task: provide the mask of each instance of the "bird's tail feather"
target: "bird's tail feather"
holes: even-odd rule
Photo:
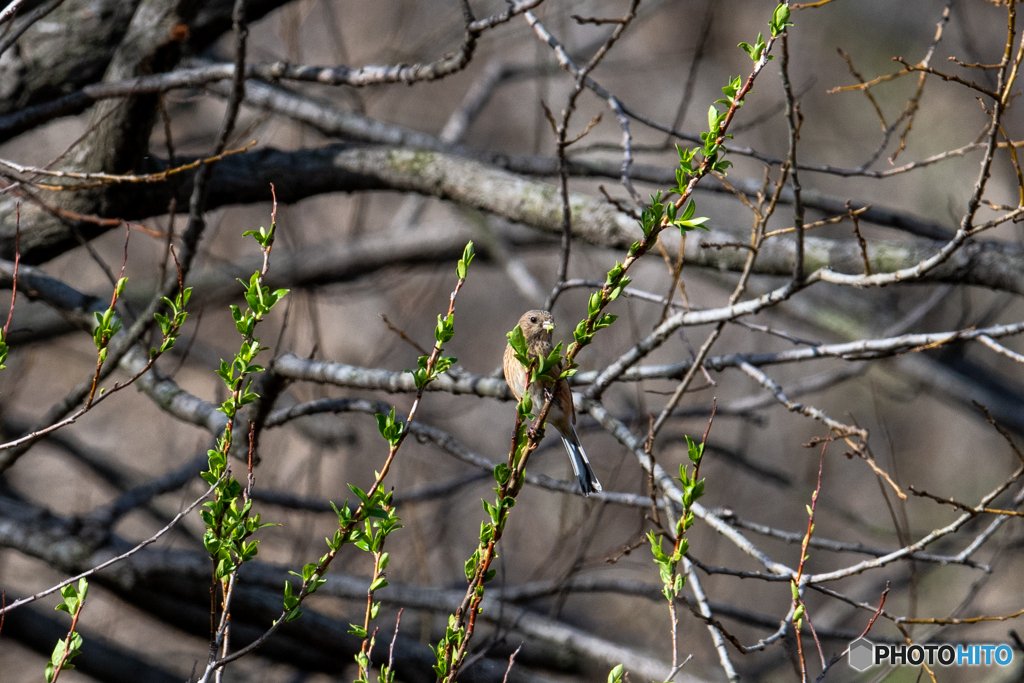
[[[593,471],[576,433],[574,427],[570,426],[571,432],[570,436],[562,435],[562,440],[570,459],[575,474],[581,489],[585,496],[595,492],[599,492],[603,490],[602,486]]]

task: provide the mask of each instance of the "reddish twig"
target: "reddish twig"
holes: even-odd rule
[[[1003,509],[991,508],[983,506],[974,507],[961,502],[957,501],[951,497],[947,498],[943,498],[939,496],[920,489],[917,489],[912,485],[908,487],[910,491],[919,497],[927,498],[941,504],[945,504],[973,515],[984,514],[993,514],[1007,516],[1024,516],[1024,512]]]
[[[53,672],[52,678],[50,679],[51,683],[56,683],[63,667],[66,663],[71,651],[71,642],[75,633],[75,629],[85,602],[84,598],[80,597],[73,615],[71,625],[64,642],[64,648],[63,653]]]
[[[806,614],[806,609],[799,592],[801,585],[805,563],[808,558],[807,552],[814,525],[816,506],[821,489],[824,458],[828,443],[827,438],[823,443],[819,461],[819,465],[815,490],[812,494],[812,500],[808,509],[809,513],[806,533],[801,544],[801,554],[796,573],[791,583],[793,596],[792,600],[791,613],[795,615],[800,607],[802,613]],[[799,627],[800,617],[796,616],[793,620],[796,632],[796,641],[800,663],[801,673],[801,680],[806,683],[807,679],[806,663],[802,645],[802,640]],[[820,644],[815,633],[814,637],[821,652]],[[824,667],[824,658],[822,653],[822,661]]]
[[[16,221],[15,244],[15,256],[12,280],[12,292],[9,310],[7,318],[3,328],[2,340],[6,340],[8,336],[9,327],[13,314],[17,293],[18,273],[20,261],[20,201],[16,203]]]
[[[509,663],[503,678],[503,683],[507,683],[511,671],[516,657],[520,651],[522,647],[522,642],[516,649],[509,657]]]
[[[394,658],[394,650],[402,615],[404,608],[400,608],[397,614],[396,622],[393,637],[392,637],[389,649],[388,668],[392,671]]]

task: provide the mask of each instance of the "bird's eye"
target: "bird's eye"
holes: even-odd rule
[[[537,318],[535,317],[531,317],[530,320],[531,323],[537,323]]]

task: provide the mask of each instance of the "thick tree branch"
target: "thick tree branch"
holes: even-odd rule
[[[527,156],[470,147],[451,143],[419,131],[368,117],[355,112],[343,111],[330,104],[259,81],[249,81],[245,105],[281,115],[314,128],[322,134],[352,141],[426,149],[465,157],[493,165],[518,174],[530,176],[557,176],[559,162],[553,157]],[[954,233],[944,226],[917,216],[857,199],[851,202],[853,206],[865,208],[859,217],[861,221],[890,227],[934,240],[948,240]],[[588,158],[581,156],[568,157],[567,168],[571,176],[619,179],[622,171],[622,163]],[[634,163],[630,168],[630,177],[636,181],[650,183],[659,187],[670,187],[676,180],[672,168]],[[812,189],[803,189],[802,200],[806,208],[823,212],[831,216],[845,215],[848,211],[843,199],[825,196]],[[755,197],[762,190],[760,182],[752,178],[729,178],[731,186],[749,197]],[[700,192],[731,193],[716,177],[708,177],[697,188]],[[787,186],[778,199],[781,204],[793,203],[793,190]],[[211,91],[226,96],[228,91],[221,83],[208,86]],[[514,71],[510,68],[503,73],[511,75]]]
[[[485,164],[441,153],[390,148],[337,145],[292,153],[268,150],[223,159],[212,174],[208,207],[264,201],[269,182],[274,182],[281,202],[294,202],[310,196],[336,191],[395,190],[420,193],[465,205],[553,234],[561,234],[561,204],[555,186],[523,178]],[[946,282],[976,285],[1024,294],[1024,248],[1011,243],[972,240],[914,282]],[[574,193],[570,195],[575,237],[595,245],[618,248],[627,247],[638,230],[632,220],[596,198]],[[805,238],[805,271],[826,267],[835,272],[861,273],[864,265],[858,241]],[[867,248],[873,272],[882,273],[909,268],[937,253],[943,243],[924,241],[875,241]],[[23,262],[32,263],[47,259],[78,244],[69,225],[44,223],[45,227],[24,226],[22,233]],[[123,204],[109,206],[107,211],[132,220],[163,213],[171,197],[167,185],[132,186]],[[732,248],[712,249],[701,247],[702,240],[687,240],[686,258],[697,266],[740,271],[747,254]],[[792,248],[779,239],[767,240],[753,269],[756,274],[780,275],[793,272]],[[12,254],[13,226],[0,227],[0,253]],[[111,227],[81,222],[77,227],[90,237]],[[720,243],[735,240],[731,233],[713,232],[705,241]],[[179,190],[179,201],[185,201],[184,190]]]

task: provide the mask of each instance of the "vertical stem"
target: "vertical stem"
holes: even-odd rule
[[[64,642],[65,644],[63,653],[61,658],[54,670],[52,683],[56,683],[58,677],[70,654],[71,642],[74,635],[78,620],[85,601],[84,599],[79,599],[75,612],[72,618],[72,623],[68,633]]]
[[[804,214],[797,162],[797,145],[802,117],[794,97],[789,75],[788,31],[784,31],[781,36],[781,76],[786,98],[786,118],[789,131],[789,151],[787,159],[794,198],[793,203],[794,209],[795,249],[793,275],[793,282],[798,285],[804,282]]]

